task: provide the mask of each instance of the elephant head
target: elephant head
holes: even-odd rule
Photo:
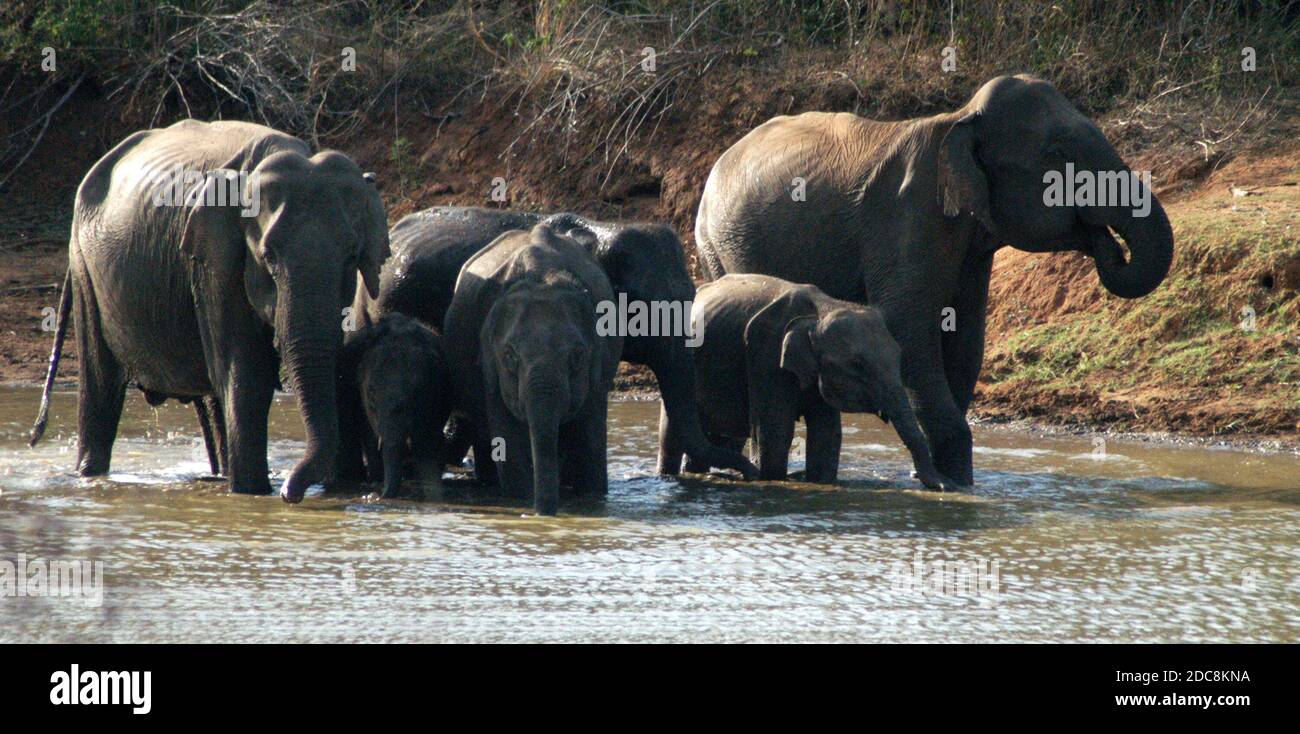
[[[816,388],[824,401],[841,412],[860,413],[878,413],[886,418],[899,412],[898,401],[907,399],[902,391],[899,370],[900,348],[890,335],[880,312],[872,307],[846,307],[795,317],[786,323],[780,351],[780,368],[794,374],[802,389]]]
[[[380,266],[389,254],[386,214],[376,189],[349,157],[331,150],[307,157],[298,152],[284,150],[266,155],[248,149],[222,170],[208,176],[188,216],[180,248],[193,260],[207,289],[224,291],[200,298],[200,320],[210,327],[254,331],[267,327],[297,399],[306,430],[307,451],[280,490],[288,502],[300,501],[307,486],[331,478],[338,441],[338,423],[335,390],[335,359],[342,340],[342,309],[352,301],[358,270],[370,294],[377,294]],[[237,180],[242,200],[257,202],[253,208],[214,204],[224,198],[211,195],[211,187],[228,185]],[[223,299],[238,298],[246,302],[253,314],[215,313]]]
[[[938,159],[938,199],[947,217],[970,213],[997,242],[1030,252],[1077,250],[1093,257],[1101,283],[1113,294],[1130,299],[1148,294],[1163,280],[1172,262],[1173,238],[1169,221],[1146,181],[1140,183],[1094,123],[1076,109],[1048,82],[1023,75],[997,78],[985,84],[962,109],[943,118]],[[1075,188],[1090,180],[1092,189],[1087,196]],[[1129,252],[1128,259],[1112,231],[1122,238]]]
[[[575,417],[603,379],[595,325],[595,302],[586,288],[574,277],[564,272],[553,272],[541,277],[531,275],[512,283],[490,309],[481,333],[481,359],[486,384],[499,394],[508,412],[528,426],[533,469],[534,503],[538,514],[556,514],[559,494],[558,439],[559,426]]]

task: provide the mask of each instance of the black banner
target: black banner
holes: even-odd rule
[[[118,720],[139,723],[206,723],[245,721],[331,722],[375,713],[427,715],[431,709],[468,709],[524,717],[568,707],[617,702],[641,726],[651,717],[703,708],[762,721],[773,706],[790,715],[918,715],[923,720],[1041,713],[1125,720],[1239,719],[1264,713],[1275,715],[1292,707],[1294,676],[1283,664],[1295,662],[1296,650],[1287,647],[1099,646],[668,647],[346,646],[64,646],[6,646],[1,676],[6,710],[13,715],[33,714],[42,722]]]

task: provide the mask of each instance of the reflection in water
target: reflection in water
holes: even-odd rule
[[[221,483],[201,480],[207,464],[190,409],[170,403],[155,411],[132,394],[108,478],[84,481],[73,475],[76,399],[57,394],[50,431],[41,447],[30,451],[23,442],[40,397],[35,389],[0,389],[0,570],[23,559],[103,561],[103,603],[97,607],[80,598],[0,597],[0,641],[514,641],[691,640],[1034,641],[1038,640],[1191,641],[1300,640],[1300,458],[1110,442],[1103,453],[1085,439],[1044,438],[1006,431],[976,431],[977,490],[945,496],[920,490],[894,432],[873,418],[847,417],[840,487],[738,482],[716,477],[659,478],[653,475],[658,403],[624,402],[611,406],[609,498],[601,502],[569,500],[558,518],[529,517],[525,502],[485,494],[453,478],[440,502],[373,502],[358,489],[332,489],[291,508],[275,498],[228,495]],[[272,416],[271,467],[282,480],[301,451],[301,425],[289,398],[281,398]]]

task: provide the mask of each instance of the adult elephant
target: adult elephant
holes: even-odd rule
[[[696,240],[701,260],[714,279],[726,273],[762,273],[817,286],[833,297],[877,305],[902,349],[903,376],[940,472],[965,485],[972,484],[971,434],[965,418],[982,364],[988,286],[994,252],[1004,244],[1030,252],[1080,251],[1092,257],[1101,282],[1113,294],[1131,299],[1149,293],[1164,279],[1172,260],[1173,238],[1168,219],[1150,191],[1142,188],[1150,208],[1132,205],[1139,197],[1103,206],[1046,205],[1044,181],[1070,164],[1078,171],[1131,173],[1095,124],[1071,105],[1050,83],[1024,75],[992,79],[956,112],[898,122],[876,122],[848,114],[809,113],[774,118],[750,132],[721,156],[708,178],[696,221]],[[1112,230],[1126,241],[1129,258],[1112,234]]]
[[[527,230],[544,221],[556,232],[583,244],[605,272],[616,295],[642,304],[678,302],[687,314],[696,291],[686,267],[682,246],[672,229],[661,225],[599,222],[568,213],[551,215],[474,207],[436,207],[403,217],[390,232],[393,256],[382,270],[377,299],[359,291],[354,306],[361,322],[372,322],[390,312],[406,313],[438,327],[442,326],[461,267],[493,239],[510,230]],[[681,447],[697,465],[736,470],[751,479],[758,471],[741,453],[711,445],[701,429],[695,403],[695,375],[693,358],[684,334],[657,333],[628,335],[624,342],[622,360],[647,367],[655,374],[670,429]],[[680,467],[661,455],[659,472],[676,475]]]
[[[333,150],[314,154],[304,142],[269,128],[249,123],[183,121],[167,128],[137,132],[112,149],[88,173],[77,192],[59,325],[49,371],[54,377],[69,309],[73,313],[82,368],[79,387],[78,470],[83,477],[107,473],[127,383],[133,381],[156,399],[213,397],[223,411],[230,486],[234,492],[268,494],[267,419],[282,362],[299,404],[307,435],[307,450],[280,490],[285,501],[298,502],[309,485],[327,479],[333,470],[338,439],[334,360],[342,339],[341,311],[354,294],[358,269],[369,292],[377,292],[380,266],[389,254],[386,215],[376,190],[350,158]],[[32,435],[39,440],[47,414],[47,399]]]

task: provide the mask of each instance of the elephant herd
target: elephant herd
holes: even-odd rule
[[[695,290],[678,236],[669,227],[484,208],[439,207],[409,215],[390,229],[372,177],[338,151],[313,152],[299,139],[250,123],[187,121],[130,135],[93,166],[77,192],[55,343],[33,445],[42,433],[70,313],[81,361],[76,469],[83,476],[106,474],[128,384],[137,385],[152,404],[170,398],[194,403],[212,464],[236,492],[268,494],[267,423],[273,392],[285,382],[294,391],[306,430],[306,451],[279,489],[285,501],[300,502],[307,487],[333,479],[382,480],[384,496],[396,496],[412,473],[432,482],[473,449],[476,479],[531,499],[538,514],[556,513],[562,487],[596,495],[605,491],[607,398],[620,360],[648,367],[658,380],[661,398],[658,472],[733,470],[747,478],[784,479],[796,421],[807,422],[807,480],[834,483],[838,472],[841,412],[872,412],[891,422],[913,458],[917,479],[931,489],[953,489],[973,485],[971,433],[966,418],[983,357],[985,313],[993,254],[1003,244],[1031,252],[1079,251],[1093,258],[1102,284],[1118,297],[1144,296],[1162,282],[1172,261],[1173,233],[1158,201],[1083,201],[1064,206],[1043,196],[1049,175],[1064,168],[1132,175],[1098,128],[1046,81],[1019,75],[992,79],[956,112],[895,122],[816,112],[774,118],[748,133],[721,156],[707,179],[696,220],[695,243],[707,283]],[[628,303],[685,308],[685,328],[630,328],[621,307]],[[757,467],[740,451],[752,439]]]

